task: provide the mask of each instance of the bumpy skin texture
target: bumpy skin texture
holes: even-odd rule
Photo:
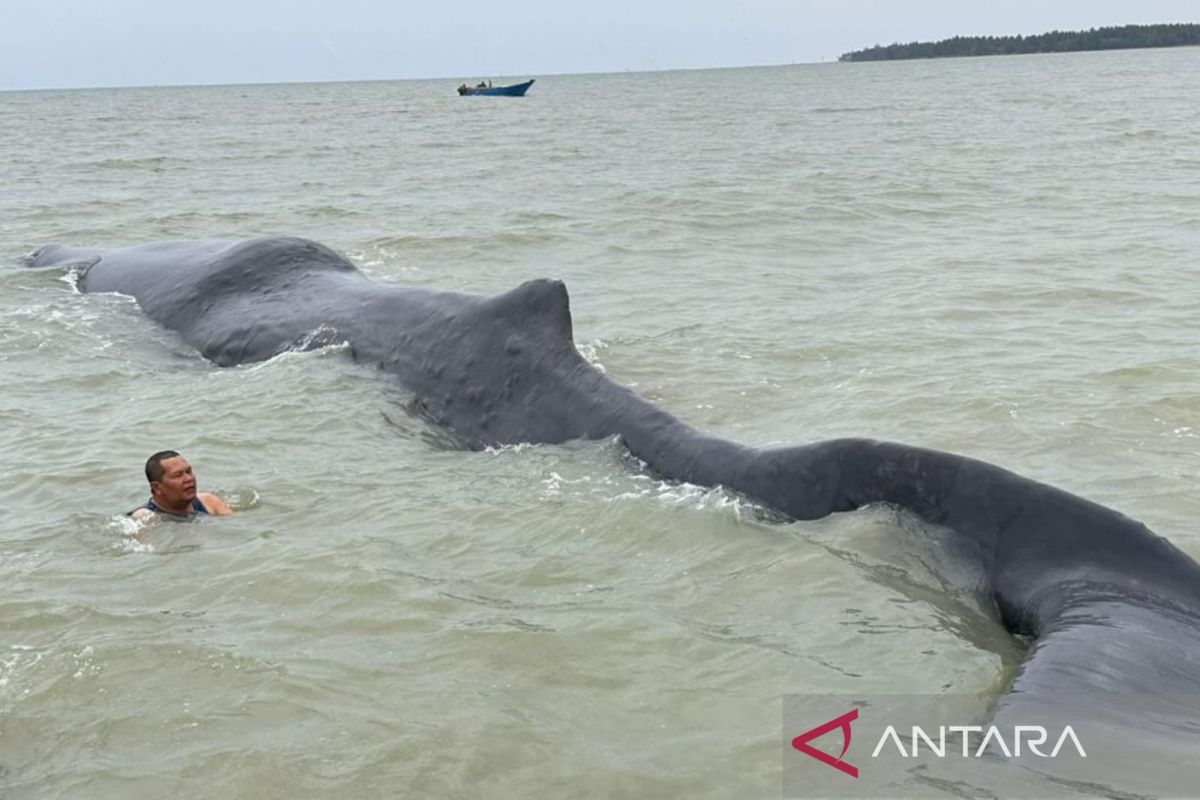
[[[619,436],[629,450],[663,478],[732,489],[794,519],[812,519],[874,503],[894,504],[933,524],[949,528],[972,543],[1005,626],[1038,639],[998,711],[1025,711],[1023,700],[1046,701],[1066,689],[1081,702],[1103,703],[1110,692],[1191,695],[1192,706],[1173,709],[1185,720],[1200,720],[1200,570],[1195,561],[1141,524],[1112,510],[977,460],[893,443],[850,438],[762,451],[702,434],[611,380],[584,360],[574,348],[566,289],[558,281],[536,280],[494,298],[416,289],[370,281],[343,257],[313,241],[276,237],[242,241],[166,242],[110,251],[47,246],[30,257],[31,266],[74,266],[83,270],[79,284],[84,292],[117,292],[134,297],[147,315],[180,335],[219,366],[261,361],[288,349],[346,341],[355,359],[395,375],[430,419],[454,432],[467,447]]]

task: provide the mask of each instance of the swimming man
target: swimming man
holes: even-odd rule
[[[151,497],[146,503],[130,512],[130,516],[141,519],[155,513],[178,519],[188,519],[202,514],[221,515],[233,514],[232,509],[219,497],[211,493],[197,493],[195,476],[191,465],[177,452],[169,450],[156,453],[146,461],[145,474],[150,486]]]

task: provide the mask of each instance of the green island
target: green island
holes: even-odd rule
[[[1003,55],[1141,48],[1171,47],[1200,45],[1200,24],[1178,23],[1093,28],[1085,31],[1057,31],[1031,36],[1003,36],[957,37],[934,42],[916,42],[874,47],[842,54],[838,61],[869,61]]]

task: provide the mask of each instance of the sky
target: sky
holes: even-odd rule
[[[878,44],[939,39],[957,35],[1014,35],[1137,23],[1200,22],[1200,0],[747,0],[602,0],[587,3],[574,0],[420,0],[57,0],[0,0],[0,90],[22,89],[437,78],[463,79],[807,63],[835,60],[841,53]]]

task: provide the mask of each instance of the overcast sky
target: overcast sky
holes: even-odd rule
[[[849,50],[897,41],[932,40],[956,35],[1021,34],[1132,23],[1200,22],[1200,0],[735,0],[509,0],[421,0],[196,0],[0,0],[0,89],[242,83],[440,77],[457,79],[820,62]]]

